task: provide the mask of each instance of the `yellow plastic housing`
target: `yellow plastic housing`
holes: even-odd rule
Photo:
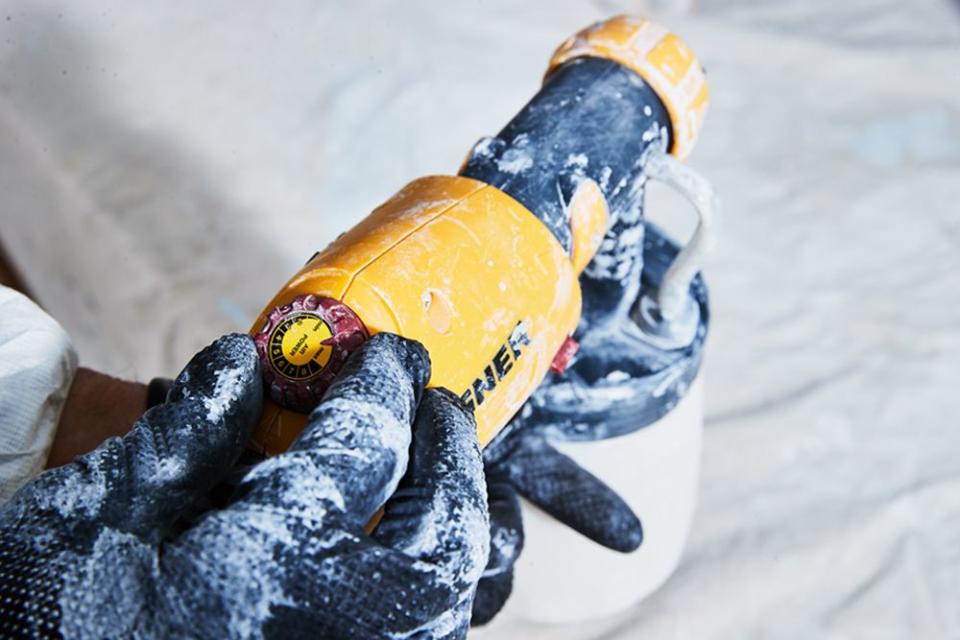
[[[564,42],[551,57],[546,76],[550,75],[557,67],[574,58],[587,56],[610,59],[626,66],[642,77],[655,91],[667,109],[673,130],[673,136],[670,152],[678,158],[685,158],[694,146],[705,116],[709,100],[709,91],[704,71],[692,51],[678,37],[663,26],[638,17],[622,15],[595,24],[581,31]]]
[[[505,425],[544,378],[557,351],[578,324],[582,304],[577,268],[545,225],[517,201],[496,188],[466,177],[434,176],[413,181],[315,257],[280,290],[255,323],[252,334],[263,327],[270,310],[306,293],[338,299],[359,315],[371,335],[384,330],[418,340],[426,346],[433,364],[430,385],[449,388],[474,407],[480,444],[484,445]],[[305,416],[270,404],[254,436],[254,443],[269,455],[285,451],[304,426]],[[585,237],[578,245],[578,267],[587,263],[606,222],[606,203],[596,201],[595,194],[586,194],[573,214]]]

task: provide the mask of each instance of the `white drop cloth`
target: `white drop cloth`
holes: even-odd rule
[[[714,182],[726,205],[719,244],[707,272],[713,296],[701,497],[689,546],[678,572],[658,594],[619,620],[599,622],[577,632],[580,638],[960,638],[960,174],[960,10],[947,0],[779,1],[703,0],[677,13],[658,1],[655,16],[684,37],[707,67],[714,100],[699,144],[688,161]],[[553,46],[593,19],[648,5],[642,2],[447,2],[250,3],[225,0],[185,4],[1,0],[0,8],[0,235],[41,300],[73,335],[84,363],[123,376],[169,375],[217,334],[246,326],[293,269],[408,180],[423,174],[453,172],[476,138],[496,132],[535,90]],[[669,223],[690,218],[682,203],[655,190],[650,208]]]

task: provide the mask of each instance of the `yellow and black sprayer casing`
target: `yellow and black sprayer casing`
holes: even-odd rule
[[[659,139],[676,155],[686,154],[696,135],[707,103],[701,67],[675,35],[642,19],[619,17],[590,27],[563,44],[554,55],[542,89],[497,138],[481,139],[457,176],[432,176],[414,180],[312,259],[272,299],[251,328],[260,354],[270,400],[250,446],[269,456],[286,450],[305,425],[306,413],[316,404],[347,356],[369,336],[386,330],[419,341],[427,348],[433,365],[429,385],[447,387],[474,409],[481,446],[487,444],[518,410],[554,366],[561,367],[571,354],[571,339],[580,319],[581,295],[578,277],[610,232],[608,203],[643,170],[636,158]],[[651,139],[645,132],[654,129],[662,134]],[[550,118],[565,118],[563,128]]]
[[[510,419],[545,376],[557,352],[576,327],[580,311],[580,290],[572,261],[546,227],[524,207],[498,189],[465,177],[439,176],[415,180],[374,211],[371,215],[318,254],[277,294],[255,326],[258,333],[268,322],[269,311],[305,294],[339,301],[360,318],[368,335],[388,331],[422,342],[430,354],[433,372],[429,385],[450,388],[475,408],[480,443],[485,443]],[[303,414],[271,406],[253,437],[267,454],[284,451],[304,426]],[[605,210],[595,209],[602,222],[594,225],[597,241],[602,237]]]

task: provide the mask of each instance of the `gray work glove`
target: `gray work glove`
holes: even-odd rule
[[[323,638],[462,638],[466,634],[476,583],[488,558],[488,522],[485,487],[473,417],[451,392],[423,389],[430,375],[429,359],[421,344],[380,333],[351,357],[289,451],[256,465],[241,479],[238,492],[223,509],[204,512],[186,527],[179,516],[218,483],[235,462],[261,413],[262,384],[255,346],[246,335],[225,336],[196,356],[176,379],[165,403],[151,408],[125,437],[112,439],[68,465],[39,475],[0,509],[0,633],[3,637],[168,638],[318,637]],[[364,534],[364,526],[386,500],[385,515],[372,535]]]
[[[577,335],[581,347],[569,368],[562,374],[550,373],[521,411],[484,451],[491,525],[491,555],[477,591],[472,622],[475,626],[487,623],[501,610],[512,590],[514,567],[524,543],[519,495],[595,543],[625,553],[637,549],[644,538],[640,520],[614,490],[550,445],[550,441],[600,440],[630,433],[656,422],[677,404],[698,372],[708,325],[708,300],[706,287],[699,275],[689,288],[690,322],[697,323],[692,343],[667,349],[659,339],[648,340],[639,329],[635,317],[639,297],[655,293],[679,248],[649,222],[644,229],[642,253],[613,246],[604,264],[614,265],[615,270],[587,272],[581,279],[584,301],[583,317]],[[613,238],[625,235],[615,228]]]

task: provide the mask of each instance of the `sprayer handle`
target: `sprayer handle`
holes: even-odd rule
[[[660,315],[666,321],[677,318],[685,309],[692,280],[702,268],[704,259],[716,242],[716,222],[719,215],[720,203],[710,182],[700,174],[674,157],[652,148],[644,167],[648,178],[664,183],[678,192],[692,204],[698,215],[697,226],[690,240],[673,261],[664,277],[656,300]]]

